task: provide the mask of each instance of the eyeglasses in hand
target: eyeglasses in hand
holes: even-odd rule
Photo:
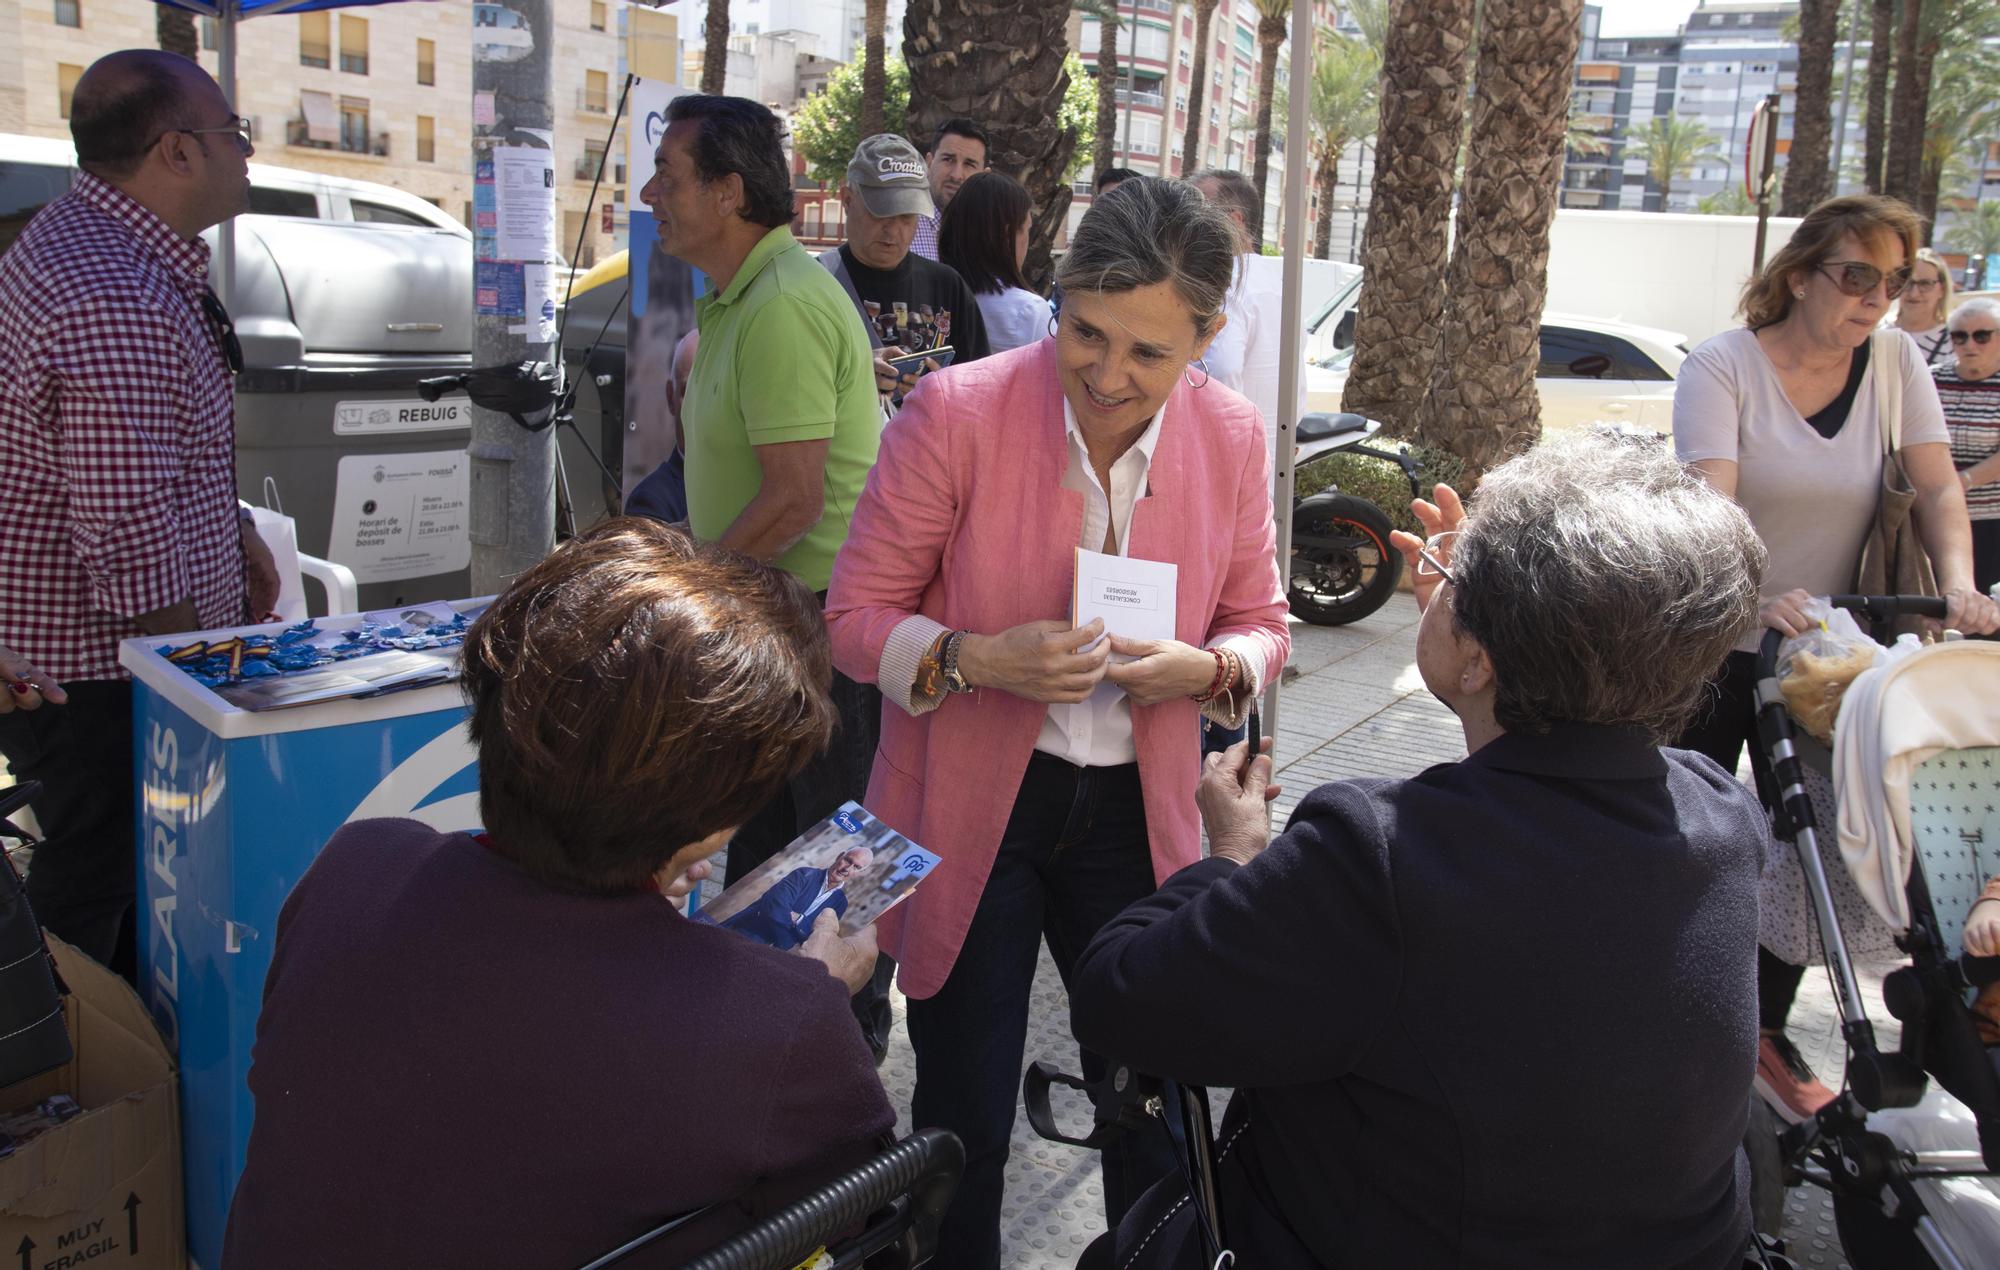
[[[1441,577],[1447,582],[1457,586],[1455,579],[1444,560],[1449,553],[1449,545],[1458,535],[1458,529],[1438,534],[1427,540],[1418,552],[1418,562],[1415,572],[1418,577]]]

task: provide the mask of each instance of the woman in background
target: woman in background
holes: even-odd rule
[[[1953,352],[1948,340],[1947,325],[1953,291],[1949,270],[1936,252],[1926,247],[1915,251],[1894,323],[1914,342],[1925,365],[1934,366],[1950,362]]]
[[[939,230],[939,259],[957,271],[975,295],[985,325],[992,354],[996,354],[1039,341],[1049,336],[1050,304],[1026,285],[1022,271],[1030,237],[1033,204],[1026,190],[1010,176],[990,171],[976,174],[963,185],[946,208]]]

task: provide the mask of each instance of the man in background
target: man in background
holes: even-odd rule
[[[938,258],[938,226],[941,216],[961,185],[973,175],[987,168],[988,137],[985,131],[970,119],[960,117],[947,120],[937,129],[927,160],[928,185],[936,208],[931,213],[919,216],[911,249],[919,256],[935,262]]]

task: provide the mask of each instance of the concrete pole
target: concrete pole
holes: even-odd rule
[[[523,207],[547,203],[554,218],[554,185],[540,192],[497,159],[502,148],[526,147],[545,151],[553,171],[553,21],[551,0],[512,0],[500,13],[519,13],[527,29],[472,27],[475,191],[474,367],[557,358],[552,340],[539,340],[536,317],[545,295],[528,288],[534,266],[551,262],[560,225],[548,232],[546,244],[513,244],[505,257],[500,252]],[[529,432],[504,414],[474,407],[469,447],[471,583],[474,596],[495,593],[550,552],[554,539],[555,429]],[[482,223],[490,210],[498,227]]]
[[[1283,308],[1280,329],[1281,353],[1273,490],[1277,563],[1282,594],[1288,592],[1295,474],[1293,467],[1300,381],[1303,374],[1303,317],[1301,305],[1305,253],[1306,163],[1289,161],[1306,153],[1308,114],[1302,100],[1310,91],[1310,69],[1314,48],[1309,0],[1293,0],[1290,48],[1292,52],[1288,92],[1300,88],[1289,110],[1281,235]],[[1279,730],[1280,676],[1265,685],[1263,735],[1275,738]]]

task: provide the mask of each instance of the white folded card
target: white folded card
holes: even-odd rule
[[[1077,548],[1072,618],[1077,628],[1101,617],[1107,633],[1129,640],[1170,640],[1174,638],[1177,591],[1177,565],[1102,553]]]

